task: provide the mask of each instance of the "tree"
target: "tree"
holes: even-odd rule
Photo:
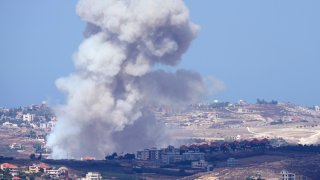
[[[36,156],[33,152],[31,155],[30,153],[30,158],[31,160],[35,160],[36,158]]]
[[[40,167],[39,172],[44,173],[44,169],[42,167],[41,169]]]
[[[41,152],[37,158],[39,160],[43,159],[42,158],[42,154]]]
[[[33,148],[35,148],[36,152],[38,152],[42,150],[42,144],[40,143],[35,143],[34,145],[33,143]]]
[[[46,174],[42,176],[42,179],[51,179],[51,176],[47,174]]]
[[[36,179],[36,175],[34,174],[29,174],[28,177],[29,180],[35,180]]]
[[[27,179],[27,175],[24,171],[20,170],[19,173],[19,177],[22,179]]]
[[[36,132],[32,130],[31,130],[29,134],[29,137],[32,138],[36,138],[37,136]]]
[[[182,174],[186,173],[185,172],[185,170],[183,169],[179,169],[179,173]]]
[[[130,160],[136,159],[135,158],[135,154],[130,154],[128,153],[124,155],[123,159]]]
[[[104,158],[107,160],[112,160],[116,158],[118,156],[116,152],[115,151],[112,155],[108,155]]]
[[[10,175],[10,171],[7,167],[3,172],[3,179],[11,179],[12,177],[11,173]]]

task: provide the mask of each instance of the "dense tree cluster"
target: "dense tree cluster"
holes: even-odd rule
[[[135,154],[132,154],[128,153],[124,155],[121,155],[117,156],[119,155],[115,152],[110,155],[108,155],[104,158],[107,160],[112,160],[116,159],[121,160],[134,160],[135,158]]]
[[[224,153],[241,151],[256,150],[266,150],[271,148],[270,141],[267,139],[257,140],[259,139],[254,139],[250,141],[246,140],[242,141],[224,142],[226,141],[207,143],[199,144],[195,144],[188,146],[185,145],[180,147],[181,154],[188,151],[192,151],[201,152],[208,154],[216,152],[224,152]]]
[[[267,101],[263,99],[257,99],[257,104],[266,104],[277,105],[278,103],[279,102],[274,100],[268,101]]]

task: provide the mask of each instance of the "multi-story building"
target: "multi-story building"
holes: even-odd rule
[[[150,149],[146,149],[142,151],[137,151],[136,159],[141,160],[145,160],[156,161],[161,159],[161,150],[155,149],[157,148],[154,148]]]
[[[136,157],[136,159],[140,160],[144,160],[145,161],[150,159],[150,156],[149,149],[146,149],[142,151],[138,151]]]
[[[58,178],[59,176],[59,170],[57,169],[49,169],[51,170],[47,170],[46,173],[48,175],[52,178]]]
[[[47,123],[47,128],[53,129],[55,126],[57,121],[52,121],[52,120]]]
[[[49,170],[52,168],[51,167],[45,164],[41,163],[42,164],[33,164],[33,165],[28,167],[30,173],[39,173],[37,172],[41,171],[45,173]]]
[[[161,158],[161,162],[165,164],[169,164],[183,161],[183,156],[179,154],[169,153],[165,154],[162,154]]]
[[[157,148],[153,148],[149,150],[149,160],[154,161],[160,160],[161,158],[161,150],[155,149]]]
[[[100,173],[96,172],[88,172],[86,175],[86,176],[85,180],[102,180],[102,177]]]
[[[301,175],[296,175],[295,178],[295,180],[311,180],[311,179],[305,176]]]
[[[238,164],[238,163],[237,159],[233,158],[229,158],[228,160],[227,158],[227,165],[231,167],[232,167]]]
[[[137,151],[136,158],[136,159],[140,160],[149,161],[160,161],[163,163],[167,164],[179,162],[184,161],[195,161],[204,160],[204,153],[199,152],[195,152],[191,151],[180,154],[180,149],[172,146],[167,146],[169,147],[159,150],[155,148],[150,149],[146,149],[142,151]]]
[[[195,169],[203,169],[207,168],[208,164],[209,163],[204,160],[201,160],[199,161],[192,162],[191,167]]]
[[[32,121],[34,120],[35,115],[34,114],[26,113],[28,114],[24,114],[23,117],[23,121],[33,122]]]
[[[293,173],[291,173],[286,170],[282,170],[280,174],[279,180],[296,180],[295,174]]]
[[[196,161],[203,160],[205,159],[204,155],[205,157],[205,154],[200,152],[194,152],[190,151],[192,152],[187,152],[182,154],[184,162],[185,161]]]
[[[61,167],[58,169],[45,169],[45,173],[51,177],[53,179],[68,179],[69,177],[68,169],[65,167]],[[40,165],[39,167],[41,167]]]
[[[168,146],[167,148],[161,149],[161,153],[164,154],[180,154],[180,149],[178,148],[173,147],[175,146]]]
[[[33,166],[29,166],[28,169],[29,173],[38,173],[39,171],[39,167],[36,165],[31,165]]]
[[[49,123],[40,123],[39,126],[39,128],[43,129],[47,129],[49,127],[48,124]]]

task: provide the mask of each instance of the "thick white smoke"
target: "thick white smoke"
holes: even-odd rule
[[[56,113],[59,119],[56,126],[48,138],[48,144],[53,150],[52,158],[63,158],[70,157],[77,158],[88,155],[92,155],[101,158],[112,151],[129,152],[148,147],[157,146],[169,143],[165,131],[148,110],[147,106],[151,104],[163,104],[178,105],[187,104],[197,101],[206,91],[201,77],[196,73],[185,70],[179,70],[175,73],[170,73],[160,70],[154,70],[153,66],[158,63],[171,66],[176,65],[196,35],[198,27],[190,22],[188,11],[182,0],[80,0],[77,6],[77,13],[87,24],[85,39],[74,56],[75,72],[69,76],[58,79],[55,84],[67,97],[66,103],[56,108]]]

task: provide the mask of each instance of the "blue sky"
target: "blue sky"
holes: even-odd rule
[[[223,81],[226,87],[224,91],[211,98],[229,101],[235,101],[243,99],[253,102],[258,98],[273,99],[307,105],[320,104],[319,99],[320,86],[319,82],[320,52],[320,1],[312,0],[270,0],[266,1],[248,0],[217,0],[185,0],[190,12],[192,20],[202,27],[198,37],[184,56],[179,68],[191,69],[200,73],[204,76],[213,76]],[[82,39],[84,24],[75,14],[76,0],[54,0],[49,1],[37,0],[30,1],[4,0],[0,2],[0,20],[1,24],[0,33],[0,106],[14,107],[39,102],[46,99],[54,104],[60,101],[63,96],[55,89],[54,82],[58,77],[69,75],[74,69],[72,63],[72,55],[76,50]]]

